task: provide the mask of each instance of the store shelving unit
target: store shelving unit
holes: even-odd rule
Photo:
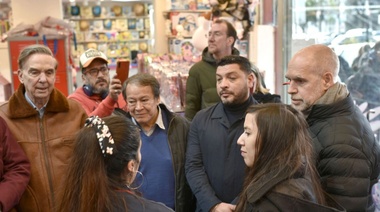
[[[71,50],[71,54],[76,61],[82,52],[89,48],[95,48],[105,53],[109,59],[110,68],[113,69],[117,59],[128,59],[132,61],[132,67],[137,53],[144,52],[151,52],[154,48],[153,23],[153,0],[149,0],[137,1],[133,0],[117,1],[109,1],[91,0],[73,1],[63,0],[64,19],[71,23],[75,31],[75,37],[72,41]]]

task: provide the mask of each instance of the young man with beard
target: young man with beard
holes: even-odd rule
[[[200,111],[196,114],[191,124],[188,138],[185,167],[187,180],[197,200],[197,211],[233,211],[235,207],[231,202],[237,197],[242,189],[245,171],[245,164],[238,145],[237,141],[239,137],[243,132],[243,127],[246,111],[249,106],[257,103],[250,94],[250,90],[253,86],[254,75],[251,69],[251,65],[247,58],[231,55],[221,59],[216,71],[216,88],[221,101],[215,105]]]
[[[338,56],[328,46],[316,44],[304,48],[297,52],[289,62],[286,77],[289,81],[288,93],[291,97],[291,105],[304,114],[309,125],[309,130],[313,139],[314,150],[317,157],[317,168],[321,179],[321,183],[326,192],[330,195],[348,211],[374,211],[375,207],[371,197],[371,186],[378,181],[380,169],[380,150],[373,133],[370,125],[365,117],[355,104],[345,84],[338,82],[339,64]]]
[[[104,117],[109,115],[113,112],[114,108],[120,108],[124,109],[125,105],[126,105],[121,95],[122,83],[116,76],[110,79],[108,60],[105,54],[95,49],[89,49],[80,55],[80,68],[82,71],[82,78],[84,85],[80,87],[72,94],[67,97],[73,99],[79,102],[89,116],[96,115],[100,117]]]
[[[217,64],[223,56],[234,55],[239,55],[239,51],[234,46],[237,36],[236,31],[231,23],[222,19],[218,19],[212,23],[211,30],[209,31],[208,46],[203,51],[202,56],[202,60],[192,66],[189,72],[189,76],[186,83],[186,98],[185,117],[190,120],[192,120],[196,113],[200,110],[216,104],[220,100],[217,94],[215,85],[216,85],[215,75]]]

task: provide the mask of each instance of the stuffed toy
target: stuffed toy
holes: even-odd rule
[[[207,21],[205,17],[201,16],[199,16],[197,22],[198,27],[194,32],[194,33],[192,37],[192,41],[191,42],[196,49],[201,52],[202,52],[205,47],[207,47],[208,43],[208,33],[210,29],[211,23],[212,22],[208,20]]]
[[[179,39],[183,39],[184,38],[183,35],[184,29],[183,25],[177,25],[176,28],[177,33],[176,38]]]
[[[240,31],[238,36],[240,40],[246,40],[248,37],[248,33],[253,25],[254,21],[254,8],[259,4],[259,0],[210,0],[210,5],[212,9],[212,14],[213,18],[217,18],[221,17],[230,16],[234,18],[235,22],[235,27],[238,26]]]

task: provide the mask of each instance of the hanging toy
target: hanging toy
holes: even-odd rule
[[[207,20],[206,19],[205,17],[201,16],[199,18],[198,16],[197,23],[198,27],[194,32],[191,43],[192,43],[195,48],[199,51],[202,52],[204,48],[206,48],[208,45],[208,33],[210,29],[211,21]]]

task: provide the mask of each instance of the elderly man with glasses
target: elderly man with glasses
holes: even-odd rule
[[[105,54],[95,49],[87,49],[80,57],[80,68],[82,71],[82,78],[84,85],[80,87],[72,94],[68,98],[74,99],[80,103],[88,115],[88,116],[95,115],[102,117],[108,116],[113,112],[114,108],[118,108],[125,109],[126,105],[121,95],[122,83],[115,75],[111,80],[109,73],[108,60]]]

